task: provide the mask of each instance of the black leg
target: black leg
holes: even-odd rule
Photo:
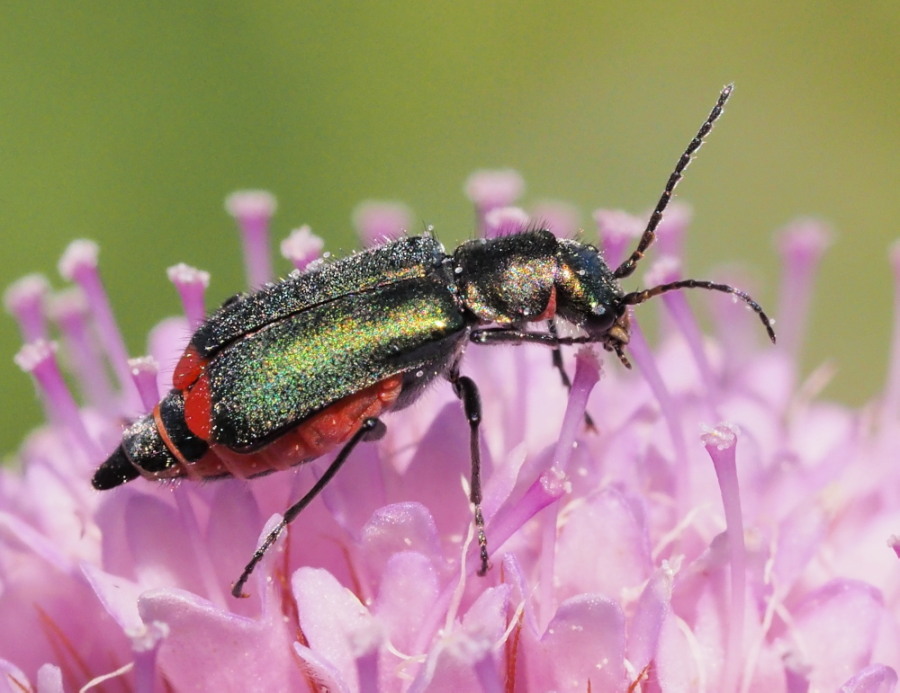
[[[596,343],[599,341],[586,336],[578,337],[560,337],[552,333],[534,332],[502,327],[500,328],[483,328],[473,329],[470,333],[470,341],[479,344],[511,344],[534,343],[552,347],[564,345]]]
[[[482,500],[481,483],[481,465],[479,435],[479,428],[482,416],[480,397],[476,384],[468,377],[460,375],[455,365],[448,376],[455,393],[462,403],[466,418],[470,426],[470,453],[471,465],[470,488],[470,501],[474,507],[474,519],[479,547],[481,564],[478,571],[479,576],[485,575],[489,567],[489,558],[484,520],[481,505]]]
[[[241,575],[233,587],[232,595],[237,598],[244,598],[250,595],[243,593],[243,587],[257,565],[282,532],[318,494],[330,481],[358,444],[364,439],[379,439],[384,433],[386,429],[378,419],[370,418],[365,420],[360,428],[343,447],[322,476],[310,490],[300,500],[289,507],[284,514],[282,521],[272,529],[244,569]]]

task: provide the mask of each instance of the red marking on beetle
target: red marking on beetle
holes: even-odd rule
[[[186,349],[176,366],[173,375],[173,386],[180,390],[185,391],[199,379],[203,372],[208,362],[191,344]]]
[[[210,441],[212,424],[211,418],[212,414],[211,409],[212,405],[208,378],[204,373],[196,381],[190,389],[185,394],[184,418],[189,430],[195,435],[206,441]]]
[[[271,471],[281,470],[314,459],[343,444],[359,429],[365,419],[378,417],[393,406],[402,390],[402,375],[397,374],[336,402],[279,436],[263,448],[248,454],[240,454],[217,446],[213,448],[224,460],[228,469],[235,477],[251,477]],[[201,378],[198,385],[206,380]]]
[[[557,307],[557,294],[556,287],[555,285],[551,287],[550,296],[546,306],[542,313],[534,318],[533,321],[540,321],[552,319],[556,315]]]
[[[168,480],[186,477],[195,481],[203,479],[230,476],[230,470],[219,454],[220,449],[210,448],[201,458],[192,462],[187,461],[181,456],[176,455],[179,464],[160,471],[151,473],[141,470],[141,475],[148,479],[155,480]]]
[[[187,476],[193,480],[197,480],[206,478],[227,476],[230,474],[230,470],[219,454],[217,448],[210,448],[200,459],[193,462],[186,463],[183,470],[175,476]]]

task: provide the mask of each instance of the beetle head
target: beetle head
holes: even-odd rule
[[[623,343],[627,343],[627,317],[623,318],[625,306],[621,304],[623,293],[618,282],[596,248],[573,240],[559,240],[557,255],[558,266],[555,287],[557,294],[557,315],[584,330],[593,341],[605,343],[611,330],[616,330],[624,338]]]

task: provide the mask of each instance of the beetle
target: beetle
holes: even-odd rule
[[[596,342],[631,367],[623,351],[629,340],[629,307],[674,289],[699,288],[732,294],[756,312],[774,343],[772,321],[749,295],[728,285],[689,278],[638,291],[624,292],[619,281],[631,275],[651,243],[682,173],[720,115],[733,87],[723,89],[714,107],[678,161],[633,253],[615,269],[608,267],[597,247],[574,240],[558,239],[546,229],[536,228],[496,238],[466,241],[450,254],[430,235],[406,237],[287,278],[252,293],[231,297],[197,329],[173,373],[173,389],[145,416],[125,429],[120,445],[96,471],[92,486],[103,491],[142,476],[148,479],[254,477],[307,462],[337,448],[337,455],[314,486],[285,512],[282,520],[266,537],[231,590],[237,598],[255,566],[280,533],[326,485],[362,440],[379,438],[385,430],[380,416],[413,403],[431,381],[444,376],[460,399],[470,427],[471,484],[470,495],[478,537],[481,575],[488,571],[489,555],[481,507],[479,435],[481,408],[477,385],[458,370],[466,345],[540,343],[550,347],[564,384],[569,384],[560,355],[560,346]],[[563,320],[578,329],[578,336],[559,337],[554,321]],[[547,323],[545,332],[528,329],[529,323]]]

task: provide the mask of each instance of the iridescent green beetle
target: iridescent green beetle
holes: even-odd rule
[[[147,479],[254,477],[300,464],[339,448],[337,456],[313,488],[285,512],[282,522],[269,534],[232,588],[237,597],[253,569],[280,533],[325,486],[361,440],[382,434],[381,414],[410,405],[436,377],[448,378],[470,422],[472,467],[471,494],[480,546],[480,574],[487,572],[489,555],[482,517],[478,429],[482,414],[476,383],[458,372],[466,344],[541,343],[556,351],[554,362],[568,383],[557,352],[563,344],[599,343],[629,366],[623,351],[629,340],[628,307],[675,289],[700,288],[729,293],[746,302],[759,316],[772,340],[776,339],[769,319],[752,297],[728,285],[689,279],[626,294],[618,282],[632,274],[648,247],[682,173],[719,116],[732,90],[729,85],[679,160],[633,253],[613,271],[595,247],[536,229],[497,238],[469,241],[450,254],[431,236],[407,237],[288,278],[257,292],[233,297],[198,328],[175,370],[172,390],[149,414],[126,429],[121,444],[94,474],[93,487],[107,490],[143,475]],[[572,324],[583,336],[559,337],[553,324],[558,319]],[[526,329],[533,322],[546,323],[546,332]]]

